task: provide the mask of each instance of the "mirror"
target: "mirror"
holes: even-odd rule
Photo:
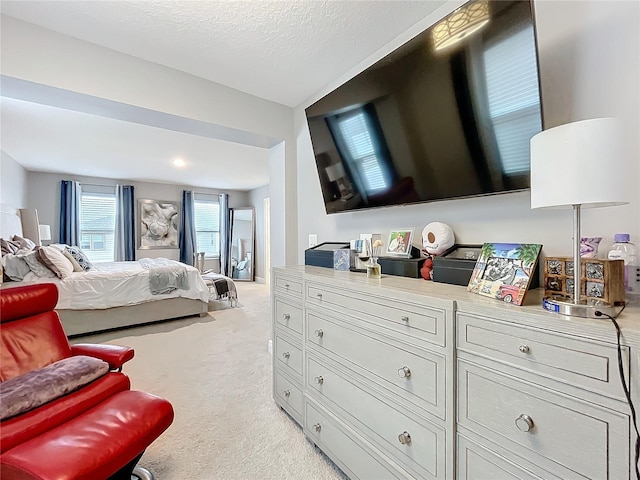
[[[254,281],[254,256],[255,214],[253,207],[230,208],[231,214],[231,278],[242,281]]]

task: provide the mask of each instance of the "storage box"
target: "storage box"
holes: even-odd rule
[[[439,256],[433,258],[432,278],[434,282],[445,283],[464,286],[468,285],[477,260],[480,255],[482,245],[460,245],[456,244]]]
[[[421,278],[420,271],[425,260],[424,258],[379,257],[378,262],[381,267],[382,275],[390,275],[407,277],[412,278]]]
[[[340,249],[349,249],[350,245],[349,242],[325,242],[305,250],[305,265],[306,265],[330,268],[334,269],[334,251]]]

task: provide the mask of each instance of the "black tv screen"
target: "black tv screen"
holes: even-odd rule
[[[452,14],[420,34],[306,109],[306,113],[319,177],[327,213],[510,192],[529,188],[529,139],[542,130],[542,119],[537,52],[532,7],[529,1],[477,1],[466,4]],[[481,27],[473,33],[455,32],[467,15]],[[441,43],[443,37],[450,45],[436,50],[436,36]],[[478,22],[485,13],[489,21]]]

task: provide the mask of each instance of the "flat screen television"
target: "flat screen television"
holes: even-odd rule
[[[530,1],[493,1],[481,0],[466,4],[307,108],[306,113],[322,192],[327,213],[510,192],[530,188],[529,139],[542,130],[542,118],[538,63],[533,11]],[[471,33],[459,33],[459,29],[467,17],[480,28]],[[443,41],[444,48],[437,48]]]

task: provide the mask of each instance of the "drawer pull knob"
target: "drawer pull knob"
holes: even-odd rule
[[[321,428],[321,424],[317,423],[313,425],[314,428],[316,432],[320,432],[322,427]]]
[[[323,296],[321,293],[317,293],[316,295],[319,300],[322,300],[322,296]]]
[[[411,443],[411,437],[409,433],[405,431],[406,432],[401,433],[398,437],[399,442],[403,445],[407,445]]]
[[[398,369],[398,375],[402,378],[407,378],[411,377],[411,372],[409,368],[410,367],[404,366],[402,368]]]
[[[323,330],[321,329],[316,329],[314,332],[315,336],[321,338],[323,337]]]
[[[284,351],[283,356],[285,359],[289,359],[290,357],[290,352],[285,352]]]
[[[527,345],[520,345],[519,347],[519,351],[526,354],[530,352],[530,347]]]
[[[285,390],[283,393],[285,397],[290,397],[291,392],[289,391],[291,390]]]
[[[403,322],[407,322],[409,321],[409,317],[407,316],[402,316],[401,319]]]
[[[285,289],[289,289],[290,287],[290,285],[288,284],[283,285],[285,286]]]
[[[324,380],[322,376],[316,376],[314,380],[316,384],[322,385]]]
[[[533,428],[534,424],[534,423],[531,417],[525,414],[521,414],[515,421],[516,425],[519,430],[524,432],[528,432]]]
[[[283,317],[285,321],[291,320],[290,319],[290,315],[289,313],[285,313],[284,315],[283,313]]]

